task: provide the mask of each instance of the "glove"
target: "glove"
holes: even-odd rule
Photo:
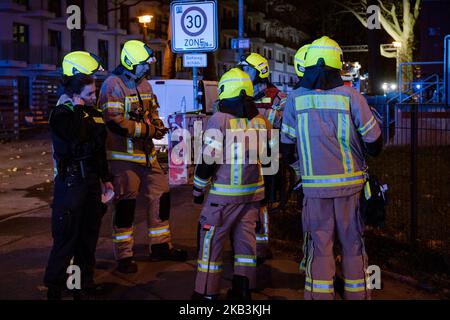
[[[159,140],[163,139],[166,134],[168,133],[169,129],[164,127],[155,127],[155,132],[154,139]]]
[[[199,189],[195,187],[193,187],[193,191],[194,203],[197,204],[202,204],[204,201],[204,195],[203,190]]]

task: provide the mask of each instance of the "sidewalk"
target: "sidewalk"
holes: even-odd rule
[[[148,262],[147,257],[147,248],[145,236],[145,219],[142,202],[138,206],[136,229],[137,233],[135,252],[139,267],[139,272],[132,275],[122,275],[114,271],[115,263],[112,252],[111,231],[111,212],[109,211],[104,218],[97,253],[98,259],[96,281],[107,284],[108,294],[97,298],[106,300],[115,299],[148,299],[152,300],[169,299],[189,299],[194,286],[196,263],[196,233],[197,219],[201,208],[192,203],[190,194],[191,186],[172,188],[173,194],[171,224],[174,236],[174,244],[187,250],[190,258],[186,263],[168,262]],[[45,208],[3,220],[0,224],[0,299],[45,299],[46,291],[42,284],[43,273],[51,245],[50,226],[50,208]],[[275,250],[273,259],[258,268],[258,291],[252,296],[258,300],[279,300],[292,299],[297,300],[303,298],[303,279],[298,272],[298,263],[290,253]],[[388,278],[383,278],[384,290],[374,292],[374,299],[438,299],[436,295],[429,294]],[[231,258],[229,248],[224,256],[225,268],[222,281],[223,296],[231,284]]]
[[[42,133],[29,140],[0,144],[0,299],[45,299],[46,289],[42,283],[43,274],[52,243],[50,227],[50,204],[52,193],[53,170],[51,158],[51,145],[48,133]],[[104,218],[97,251],[97,265],[96,282],[107,283],[108,293],[98,299],[190,299],[194,286],[196,267],[196,234],[197,222],[201,207],[193,204],[190,186],[172,187],[172,209],[171,224],[174,245],[188,250],[189,259],[186,263],[168,262],[151,262],[147,260],[146,230],[144,208],[142,200],[138,201],[138,210],[136,216],[136,241],[135,252],[139,267],[139,273],[132,275],[123,275],[115,272],[115,263],[112,251],[111,230],[111,208]],[[258,291],[252,296],[256,299],[303,299],[303,279],[298,272],[298,263],[293,253],[274,249],[274,258],[258,268]],[[384,289],[374,293],[374,299],[437,299],[437,296],[421,291],[395,280],[383,277]],[[223,296],[231,284],[232,258],[228,245],[224,256],[225,268],[222,282]]]

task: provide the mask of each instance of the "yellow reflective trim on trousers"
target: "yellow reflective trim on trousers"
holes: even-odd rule
[[[314,280],[311,278],[306,276],[305,281],[310,282],[312,282],[316,284],[333,285],[333,281],[331,280]]]
[[[113,233],[113,236],[119,236],[130,235],[134,232],[132,231],[126,231],[128,232],[117,233]]]
[[[218,273],[222,272],[222,262],[212,262],[200,260],[197,260],[197,270],[202,272],[209,273]]]
[[[351,280],[347,279],[344,278],[344,282],[346,283],[353,284],[359,284],[364,283],[365,285],[365,279],[362,278],[362,279]]]
[[[323,94],[315,94],[311,95],[307,95],[299,96],[295,98],[295,105],[297,111],[302,111],[310,109],[325,109],[345,111],[350,111],[349,97],[341,95]]]
[[[308,291],[316,293],[333,293],[334,291],[335,290],[330,288],[328,289],[318,288],[314,288],[314,290],[312,290],[310,286],[305,286],[305,290]]]
[[[350,119],[348,114],[338,113],[338,128],[337,137],[340,147],[341,152],[344,171],[346,173],[350,173],[354,172],[354,164],[350,146]]]
[[[214,234],[215,228],[215,226],[211,226],[210,231],[209,229],[205,236],[203,246],[203,261],[208,261],[209,263],[210,255],[210,249],[211,240]]]
[[[300,139],[301,150],[302,154],[302,159],[305,175],[309,176],[313,174],[312,165],[311,152],[309,134],[309,115],[306,113],[302,113],[298,115],[298,126],[300,135],[299,139]]]

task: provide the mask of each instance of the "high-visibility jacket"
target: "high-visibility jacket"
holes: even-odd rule
[[[321,198],[347,196],[361,191],[365,178],[364,171],[366,167],[361,139],[367,143],[373,143],[381,136],[381,130],[364,97],[351,87],[341,86],[330,90],[310,90],[302,87],[292,91],[288,98],[283,115],[281,142],[288,144],[297,144],[303,188],[305,196]]]
[[[222,204],[233,203],[242,203],[254,201],[261,201],[264,197],[264,183],[261,164],[258,159],[257,163],[250,163],[248,155],[252,152],[258,153],[259,140],[263,134],[270,135],[271,126],[265,117],[258,115],[250,120],[243,118],[237,118],[230,114],[221,112],[217,112],[208,120],[207,130],[212,129],[219,130],[222,134],[223,139],[215,138],[205,133],[204,146],[204,151],[207,148],[213,148],[218,152],[223,152],[223,164],[207,164],[204,162],[196,166],[194,181],[194,188],[201,190],[206,189],[210,184],[210,189],[208,200],[214,203]],[[247,139],[234,141],[227,133],[227,129],[231,133],[243,137],[243,134],[247,134],[251,143],[241,143]]]
[[[255,104],[259,112],[267,118],[271,124],[273,128],[280,129],[281,125],[282,114],[286,100],[286,94],[282,92],[277,88],[275,86],[265,89],[265,96],[262,98],[255,101]]]
[[[154,127],[148,124],[155,119],[159,119],[158,110],[158,103],[150,85],[145,79],[141,80],[137,86],[134,80],[128,78],[124,75],[119,76],[112,75],[105,80],[101,88],[99,100],[99,107],[103,112],[103,116],[108,129],[107,150],[107,156],[109,161],[122,160],[149,166],[156,161],[156,151],[152,139],[154,132]]]

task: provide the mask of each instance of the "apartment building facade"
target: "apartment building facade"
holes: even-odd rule
[[[56,72],[64,55],[72,50],[71,32],[65,24],[68,18],[66,0],[0,0],[0,75],[29,75]],[[133,39],[143,39],[143,25],[139,24],[137,17],[148,14],[153,16],[152,22],[147,26],[148,40],[160,63],[153,66],[152,75],[156,77],[163,77],[164,56],[168,54],[169,5],[167,1],[143,1],[135,5],[127,6],[137,1],[97,0],[85,1],[84,15],[85,15],[84,49],[100,56],[107,70],[112,70],[119,62],[121,47],[125,41]],[[247,37],[251,38],[251,51],[258,52],[269,59],[272,72],[272,82],[289,84],[296,80],[293,65],[293,56],[298,48],[305,40],[307,35],[277,20],[266,19],[264,13],[247,9],[245,15],[245,32]],[[237,25],[238,13],[237,1],[223,1],[219,0],[219,51],[214,54],[218,77],[235,64],[238,59],[236,50],[231,49],[231,40],[238,37]],[[177,56],[175,66],[179,76],[187,71],[181,67],[181,57]]]

